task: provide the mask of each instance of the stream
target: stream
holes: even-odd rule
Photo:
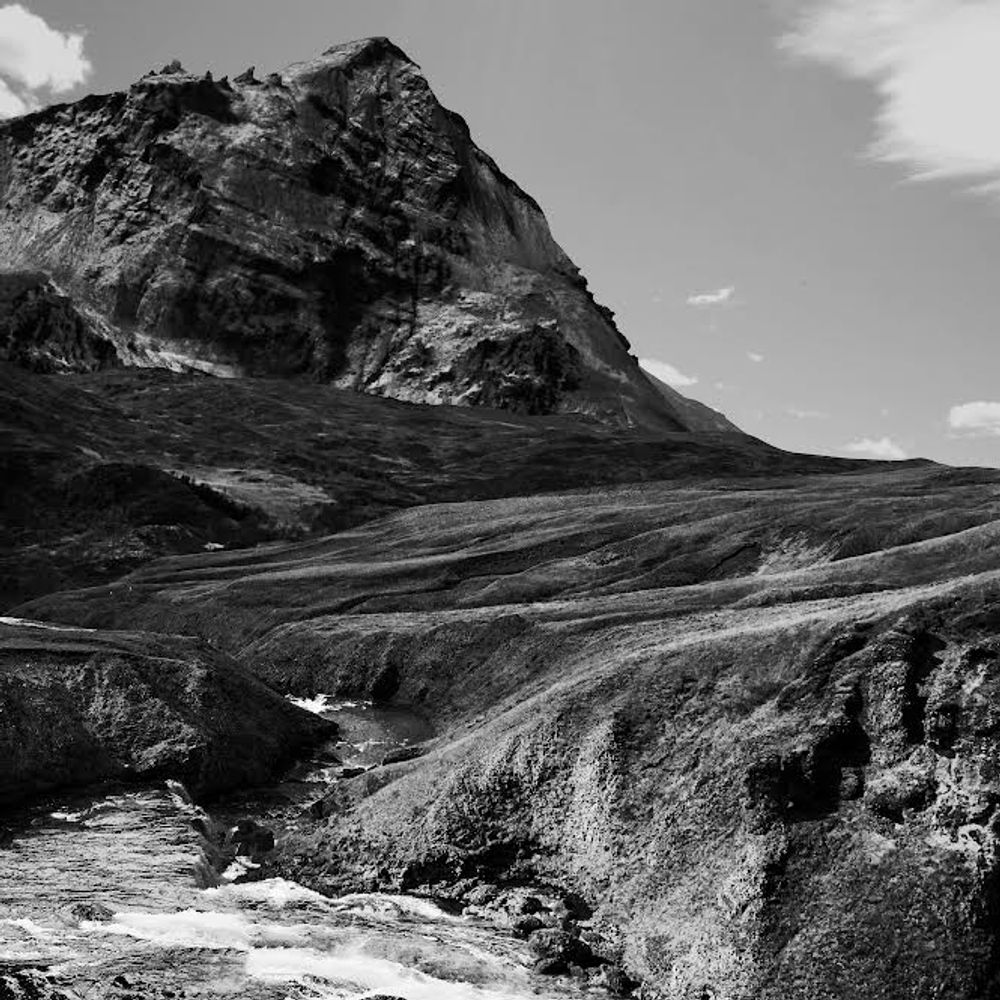
[[[426,899],[368,893],[329,898],[283,878],[256,878],[254,861],[243,857],[209,865],[197,828],[247,816],[274,830],[279,838],[344,768],[377,764],[387,752],[417,743],[432,735],[426,723],[409,712],[321,698],[297,703],[339,723],[340,735],[270,788],[227,799],[205,812],[191,802],[182,786],[124,787],[88,797],[72,794],[52,797],[0,818],[0,968],[43,968],[83,998],[225,997],[276,1000],[389,996],[415,1000],[514,1000],[588,996],[586,989],[572,980],[534,975],[526,944],[483,921],[446,913]]]

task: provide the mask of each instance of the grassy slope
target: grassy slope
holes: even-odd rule
[[[672,997],[780,998],[995,996],[1000,780],[995,765],[1000,724],[1000,645],[994,608],[1000,591],[1000,473],[884,466],[836,475],[694,479],[521,498],[420,507],[321,540],[160,561],[108,588],[55,595],[28,606],[23,613],[104,627],[120,625],[207,635],[282,689],[363,694],[375,690],[423,708],[440,731],[426,758],[370,772],[330,791],[330,819],[287,850],[288,869],[329,888],[374,884],[462,893],[475,880],[525,879],[575,888],[596,904],[599,923],[623,950],[629,967]]]
[[[361,523],[388,512],[432,501],[498,497],[582,486],[705,474],[754,474],[781,469],[809,471],[854,467],[859,464],[789,455],[744,437],[622,434],[566,418],[523,418],[496,411],[410,405],[289,380],[234,380],[136,370],[81,376],[43,377],[0,364],[0,607],[49,591],[111,580],[158,555],[199,552],[208,544],[241,547],[269,539],[303,537]]]

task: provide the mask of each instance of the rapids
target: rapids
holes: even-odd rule
[[[66,793],[0,819],[0,967],[40,967],[84,997],[232,997],[286,1000],[396,996],[412,1000],[514,1000],[582,996],[586,991],[571,981],[535,976],[525,944],[485,923],[448,914],[426,899],[366,893],[331,899],[280,877],[254,880],[254,862],[212,849],[198,831],[230,824],[234,815],[251,816],[280,833],[335,776],[341,765],[360,766],[378,761],[389,750],[424,740],[431,732],[422,720],[406,712],[381,710],[362,703],[335,703],[321,696],[305,706],[339,722],[342,740],[326,747],[272,788],[235,797],[205,814],[178,785],[110,789],[86,798]]]

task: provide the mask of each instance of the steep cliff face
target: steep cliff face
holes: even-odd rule
[[[202,368],[219,374],[310,375],[337,385],[405,400],[500,407],[524,413],[585,412],[616,424],[670,430],[718,430],[719,422],[690,409],[671,389],[663,394],[644,377],[608,310],[596,304],[577,268],[554,242],[541,209],[476,146],[463,119],[439,105],[418,67],[388,40],[374,38],[332,48],[319,58],[258,81],[250,70],[230,82],[173,70],[149,75],[128,91],[49,108],[0,126],[0,252],[9,267],[43,270],[108,326],[100,331],[124,363]]]

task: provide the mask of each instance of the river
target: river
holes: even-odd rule
[[[221,997],[278,1000],[388,996],[417,1000],[513,1000],[578,997],[588,992],[572,980],[534,975],[526,944],[482,921],[446,913],[431,902],[415,897],[369,894],[329,898],[280,877],[259,879],[251,859],[212,854],[199,829],[227,827],[236,815],[253,816],[280,834],[344,767],[379,762],[387,751],[427,739],[430,730],[416,715],[320,698],[302,704],[340,724],[340,740],[328,745],[270,789],[228,799],[205,814],[178,785],[108,789],[89,797],[70,794],[49,798],[0,819],[0,966],[44,968],[84,998]]]

